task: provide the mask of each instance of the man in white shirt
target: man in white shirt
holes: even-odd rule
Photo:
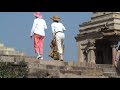
[[[34,21],[30,35],[31,39],[33,35],[34,37],[34,46],[35,52],[37,55],[37,59],[43,59],[44,47],[44,43],[45,33],[45,29],[47,29],[47,26],[45,21],[42,16],[40,12],[35,12],[34,15],[36,17]]]
[[[53,22],[51,25],[53,36],[56,40],[57,50],[58,48],[59,57],[60,61],[63,61],[64,57],[63,59],[64,50],[63,52],[64,45],[64,41],[65,37],[64,31],[66,30],[63,24],[58,21],[60,21],[60,17],[58,16],[53,16],[53,18],[50,18],[54,21]]]

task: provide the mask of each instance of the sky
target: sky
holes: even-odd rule
[[[19,51],[23,52],[29,56],[36,56],[35,52],[34,51],[33,39],[30,38],[30,34],[33,23],[33,21],[35,18],[33,14],[33,12],[0,12],[0,43],[5,43],[3,44],[7,47],[14,48],[18,51]],[[51,50],[50,45],[51,39],[52,41],[52,36],[51,25],[52,21],[53,20],[49,19],[55,15],[56,15],[60,16],[61,20],[61,21],[64,25],[66,29],[65,35],[66,35],[64,43],[65,43],[65,56],[64,54],[65,61],[77,61],[78,59],[78,52],[77,45],[76,41],[74,37],[76,37],[79,32],[80,27],[78,26],[82,23],[90,20],[92,15],[92,12],[41,12],[47,24],[48,29],[44,32],[46,33],[44,45],[44,59],[49,60],[53,60],[47,55],[49,55]]]

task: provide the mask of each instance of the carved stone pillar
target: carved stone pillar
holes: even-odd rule
[[[90,47],[89,50],[89,61],[87,62],[95,64],[96,62],[95,49],[95,47]]]
[[[88,63],[94,63],[95,65],[96,60],[95,51],[96,47],[95,49],[95,40],[90,40],[89,38],[88,43],[89,48],[88,57]]]
[[[96,60],[95,51],[93,48],[91,51],[91,63],[96,64]]]
[[[116,51],[117,53],[116,49],[117,45],[111,45],[112,49],[112,64],[114,67],[114,63],[116,58]]]
[[[79,63],[84,62],[84,57],[82,47],[80,44],[79,49]]]

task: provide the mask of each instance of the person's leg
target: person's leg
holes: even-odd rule
[[[35,34],[34,37],[34,46],[35,52],[37,55],[37,59],[41,58],[40,57],[39,46],[39,35]]]
[[[64,42],[65,36],[63,32],[61,35],[61,52],[63,52],[59,54],[61,54],[61,61],[65,60],[64,59]]]
[[[61,39],[61,42],[62,52],[64,55],[64,39]]]
[[[63,61],[63,56],[62,43],[62,34],[60,33],[59,32],[56,36],[56,43],[59,55],[59,60]]]
[[[57,33],[56,37],[56,41],[57,51],[60,53],[62,53],[61,46],[61,39],[59,35]]]
[[[45,36],[40,36],[39,46],[39,50],[41,57],[41,59],[43,59],[44,49],[44,40]]]
[[[63,61],[64,59],[64,39],[61,39],[61,44],[62,56],[61,57]]]

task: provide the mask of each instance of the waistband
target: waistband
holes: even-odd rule
[[[63,31],[57,31],[55,34],[55,35],[60,32],[63,33]]]

